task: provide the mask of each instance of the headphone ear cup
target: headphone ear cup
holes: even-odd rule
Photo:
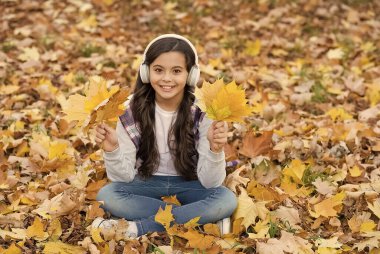
[[[140,77],[141,79],[144,84],[148,84],[150,82],[149,75],[149,66],[145,64],[141,64],[140,69],[139,67]]]
[[[188,75],[187,80],[187,84],[194,87],[197,85],[200,75],[200,71],[198,67],[194,65],[191,69]]]

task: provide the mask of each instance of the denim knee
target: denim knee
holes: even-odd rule
[[[236,195],[229,189],[223,186],[221,188],[221,199],[223,200],[224,204],[224,211],[227,216],[225,217],[227,217],[231,216],[237,207],[238,202],[237,199]]]
[[[108,197],[112,192],[112,187],[112,183],[109,184],[104,186],[98,191],[96,198],[97,201],[104,201],[108,199]]]

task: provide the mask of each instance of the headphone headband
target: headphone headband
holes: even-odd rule
[[[144,52],[143,56],[142,63],[144,63],[146,59],[146,54],[152,44],[161,39],[166,38],[172,38],[179,39],[184,41],[190,46],[193,51],[195,55],[195,64],[198,68],[198,55],[195,46],[186,38],[180,35],[176,34],[165,34],[161,35],[152,40],[147,46]]]

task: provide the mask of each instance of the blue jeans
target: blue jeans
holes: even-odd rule
[[[112,182],[101,189],[97,196],[97,201],[104,201],[103,208],[114,216],[136,222],[139,236],[151,232],[157,232],[165,230],[163,226],[156,222],[154,218],[159,208],[165,209],[166,203],[161,200],[161,197],[175,195],[180,202],[182,206],[173,205],[172,212],[177,223],[182,224],[195,217],[201,216],[198,223],[203,224],[215,222],[231,215],[237,206],[237,200],[235,194],[224,186],[207,189],[201,185],[200,181],[186,181],[180,176],[153,176],[146,180],[142,180],[137,177],[131,182],[127,183],[123,182]]]

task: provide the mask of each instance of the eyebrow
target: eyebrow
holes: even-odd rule
[[[173,66],[172,69],[177,68],[179,68],[183,69],[185,67],[179,66]],[[157,64],[155,65],[151,66],[153,67],[158,67],[165,68],[163,66]]]

